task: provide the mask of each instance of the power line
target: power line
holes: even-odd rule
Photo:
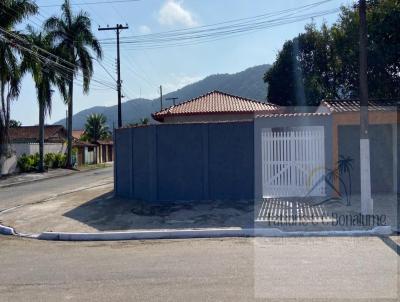
[[[122,96],[121,91],[121,86],[122,84],[120,70],[120,31],[124,30],[129,28],[128,25],[124,26],[120,24],[118,24],[114,27],[110,27],[108,26],[103,28],[99,27],[98,31],[108,31],[113,30],[111,31],[116,31],[117,39],[117,83],[118,103],[118,127],[121,128],[122,126],[122,107],[121,100]]]
[[[85,5],[110,4],[126,3],[133,2],[137,2],[141,0],[115,0],[113,1],[102,1],[86,2],[74,3],[70,3],[71,6],[76,5]],[[49,5],[42,5],[38,7],[43,8],[52,7],[56,7],[60,6],[59,4],[55,5],[56,4],[53,4]]]
[[[132,45],[132,48],[125,48],[131,50],[154,49],[169,47],[184,46],[190,46],[225,39],[242,35],[259,30],[272,28],[275,27],[295,23],[309,19],[323,16],[338,12],[340,9],[333,9],[331,10],[323,11],[316,13],[303,15],[287,18],[280,18],[279,20],[269,21],[268,24],[260,24],[237,29],[230,29],[215,33],[209,33],[190,35],[185,34],[185,35],[174,37],[164,37],[156,39],[122,41],[121,45]],[[110,42],[104,42],[101,44],[105,47],[114,44]]]
[[[160,38],[168,38],[179,37],[185,35],[189,35],[210,32],[226,29],[231,29],[236,27],[240,27],[244,25],[248,25],[253,26],[255,21],[265,20],[266,17],[275,17],[275,20],[282,20],[282,16],[278,18],[278,16],[287,14],[285,15],[289,16],[294,14],[292,13],[298,13],[302,11],[311,9],[326,3],[333,1],[334,0],[326,0],[306,5],[289,9],[267,13],[250,17],[243,18],[230,20],[196,27],[173,30],[150,34],[138,35],[126,36],[125,39],[131,38],[139,41],[148,40],[152,40]],[[115,38],[110,38],[108,39],[100,39],[100,41],[115,40]]]

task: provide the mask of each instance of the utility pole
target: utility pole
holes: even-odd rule
[[[368,128],[369,119],[368,118],[368,93],[367,70],[367,32],[366,9],[366,0],[359,0],[359,13],[360,25],[359,36],[360,34],[359,43],[359,86],[360,108],[360,168],[361,190],[361,213],[365,215],[373,214],[373,201],[371,195],[370,155],[370,146]]]
[[[176,103],[176,100],[179,98],[177,97],[169,97],[171,98],[166,98],[166,100],[172,100],[174,107]]]
[[[163,100],[162,89],[162,85],[160,85],[160,107],[161,109],[160,110],[164,109],[163,108]]]
[[[124,26],[120,24],[118,24],[114,27],[109,27],[109,26],[101,28],[100,26],[98,29],[100,31],[114,30],[116,31],[117,39],[117,82],[118,102],[118,128],[122,128],[122,106],[121,101],[122,97],[121,92],[121,88],[122,82],[121,84],[120,67],[120,31],[124,30],[129,28],[128,25]]]

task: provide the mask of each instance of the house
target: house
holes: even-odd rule
[[[12,149],[15,151],[17,158],[24,154],[28,155],[33,154],[39,152],[39,126],[20,126],[22,127],[10,128],[9,133],[11,145]],[[65,129],[63,126],[55,125],[46,125],[44,128],[44,153],[57,153],[59,152],[64,153],[66,149],[66,144],[67,134]]]
[[[78,163],[85,164],[90,164],[112,162],[113,160],[113,143],[112,139],[99,140],[95,142],[88,142],[81,140],[82,135],[84,134],[84,130],[74,130],[72,134],[74,138],[74,146],[78,151]]]
[[[84,130],[74,130],[72,131],[73,141],[73,148],[77,150],[76,157],[77,165],[79,166],[89,164],[95,164],[96,162],[97,150],[96,151],[97,146],[94,144],[81,140],[82,135],[84,134]]]
[[[281,107],[274,104],[262,102],[217,91],[213,91],[206,94],[174,106],[162,110],[151,115],[156,121],[166,123],[182,123],[205,122],[240,121],[252,120],[255,114],[279,112],[282,111]]]
[[[399,104],[399,100],[371,99],[368,104],[369,130],[371,165],[371,185],[372,193],[397,192],[399,182],[397,169],[399,156],[398,143],[399,114],[397,109]],[[352,171],[360,171],[360,165],[359,137],[360,129],[360,101],[356,100],[323,100],[317,111],[332,114],[332,148],[333,162],[337,163],[342,155],[352,159]],[[352,185],[352,193],[360,193],[360,177],[359,173],[353,173],[351,177]],[[340,176],[347,182],[348,175]],[[336,187],[339,188],[338,178],[336,181]]]
[[[95,143],[97,147],[97,163],[101,163],[112,162],[113,160],[113,147],[114,147],[112,139],[106,139],[104,140],[97,140]]]
[[[354,162],[352,172],[353,192],[357,193],[359,183],[359,131],[356,126],[359,121],[359,106],[356,101],[345,100],[339,101],[324,100],[314,112],[285,112],[277,106],[252,108],[247,110],[247,100],[218,92],[213,92],[153,114],[161,124],[117,129],[115,133],[115,191],[118,196],[148,201],[190,200],[254,200],[273,197],[317,197],[334,196],[339,189],[343,193],[343,187],[334,178],[332,186],[326,182],[326,175],[337,168],[340,156],[351,157]],[[376,105],[373,100],[370,104],[371,174],[375,183],[372,189],[373,193],[394,191],[397,187],[397,163],[399,156],[397,148],[398,114],[394,103],[381,102]],[[235,101],[246,105],[232,106]],[[219,102],[223,104],[231,103],[222,108]]]

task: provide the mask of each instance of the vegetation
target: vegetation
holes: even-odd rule
[[[264,76],[264,81],[269,84],[267,100],[285,106],[317,106],[323,98],[358,98],[358,55],[359,19],[357,7],[343,7],[338,21],[331,27],[324,25],[318,30],[314,24],[306,26],[305,32],[284,44],[282,50],[278,53],[277,60]],[[371,98],[394,98],[400,96],[400,53],[398,47],[400,43],[400,0],[370,0],[368,4],[367,20],[368,24],[368,76],[369,94]]]
[[[0,158],[10,157],[9,140],[10,112],[11,102],[17,99],[20,93],[21,77],[19,67],[19,63],[17,58],[18,50],[15,46],[6,39],[0,39],[0,124]],[[15,29],[17,25],[29,16],[37,13],[38,8],[34,1],[28,0],[2,0],[0,4],[0,28],[12,34],[13,35],[17,33]]]
[[[11,119],[9,122],[9,128],[18,128],[22,126],[22,123],[20,121],[14,120]]]
[[[97,58],[101,58],[102,54],[100,45],[91,30],[91,20],[86,12],[73,13],[69,0],[65,0],[61,7],[62,15],[58,17],[51,17],[43,24],[44,31],[40,32],[28,26],[25,34],[16,31],[15,27],[26,18],[38,12],[38,7],[33,0],[3,0],[0,4],[0,32],[2,39],[0,39],[0,95],[1,99],[0,116],[0,157],[10,156],[8,128],[13,127],[19,127],[20,123],[10,121],[10,103],[19,97],[22,75],[29,72],[34,80],[39,108],[39,141],[40,147],[38,168],[42,171],[46,165],[43,149],[44,141],[44,122],[46,114],[51,114],[53,86],[57,87],[68,106],[68,166],[72,167],[72,125],[73,103],[73,86],[74,79],[80,70],[83,75],[83,88],[85,93],[89,92],[90,81],[93,75],[92,50]],[[26,49],[37,50],[47,53],[52,57],[57,58],[57,65],[62,61],[61,69],[51,60],[45,60],[36,53]],[[22,158],[21,167],[35,166],[35,156]]]
[[[60,74],[56,72],[56,69],[49,66],[46,61],[38,60],[36,56],[28,52],[29,53],[24,53],[21,68],[21,73],[30,72],[35,84],[36,91],[39,108],[39,171],[44,171],[44,131],[45,117],[46,113],[51,114],[52,102],[52,96],[53,92],[52,87],[55,84],[66,100],[66,84],[64,78],[60,76]],[[37,46],[51,53],[57,53],[57,51],[54,47],[50,38],[46,33],[37,32],[28,25],[27,31],[26,40],[32,44]]]
[[[30,155],[23,154],[18,160],[17,164],[21,172],[42,171],[39,169],[40,161],[40,157],[39,153],[34,153],[36,154]],[[53,169],[65,167],[66,161],[66,155],[61,153],[47,153],[44,157],[44,163],[46,168],[53,168]]]
[[[93,75],[93,66],[92,57],[90,51],[94,52],[97,58],[102,58],[102,50],[99,42],[95,37],[91,29],[91,21],[87,12],[81,11],[77,14],[73,13],[69,0],[65,0],[61,7],[62,14],[61,17],[54,16],[49,18],[45,23],[45,28],[48,32],[49,36],[55,44],[58,49],[64,54],[64,59],[71,63],[69,65],[70,71],[67,71],[68,85],[68,96],[67,100],[68,108],[68,139],[67,162],[67,167],[72,167],[72,130],[73,108],[73,97],[74,79],[79,71],[82,71],[83,77],[83,92],[89,93],[90,80]]]
[[[107,121],[106,117],[102,114],[92,114],[87,117],[87,120],[85,126],[85,131],[83,137],[83,139],[91,142],[95,142],[98,140],[102,140],[110,138],[110,133],[109,129],[107,125]]]

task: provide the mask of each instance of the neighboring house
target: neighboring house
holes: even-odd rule
[[[114,150],[113,149],[114,145],[112,139],[108,139],[104,140],[99,140],[95,142],[98,151],[97,154],[97,162],[100,163],[112,162],[113,160],[113,154]]]
[[[112,162],[113,160],[113,143],[112,139],[103,140],[99,140],[95,142],[91,142],[91,143],[81,140],[82,135],[84,134],[84,130],[73,130],[74,143],[74,147],[78,149],[78,163],[82,164],[90,164]]]
[[[399,100],[393,100],[375,99],[369,101],[368,107],[371,166],[371,188],[373,193],[391,192],[396,192],[399,185],[399,179],[397,170],[399,153],[398,146],[398,137],[399,117],[398,108]],[[333,162],[337,162],[342,155],[353,159],[352,167],[353,166],[351,179],[352,183],[352,193],[360,193],[360,176],[358,172],[360,169],[360,151],[359,147],[360,141],[360,104],[359,100],[323,100],[316,112],[324,112],[332,115],[332,147]],[[346,182],[348,177],[346,174],[341,176]],[[336,186],[339,187],[338,181],[336,178]]]
[[[10,128],[9,131],[10,139],[12,148],[15,152],[17,157],[19,157],[23,154],[29,155],[34,154],[39,152],[39,126],[22,126],[15,128]],[[59,152],[64,153],[66,149],[66,144],[65,144],[67,136],[66,130],[63,126],[55,125],[46,125],[44,129],[44,153],[55,153]]]
[[[325,174],[336,169],[340,154],[353,159],[352,179],[354,194],[359,190],[359,131],[357,125],[359,121],[359,107],[356,101],[323,101],[316,111],[309,113],[285,112],[273,104],[260,105],[247,100],[218,92],[214,92],[153,114],[153,118],[164,123],[153,125],[116,129],[115,134],[115,192],[119,196],[151,201],[190,200],[247,200],[271,197],[334,196],[336,191],[325,181]],[[398,115],[395,102],[375,104],[373,100],[370,104],[370,130],[372,191],[387,193],[395,191],[398,185],[397,170],[399,154],[397,147]],[[332,185],[343,192],[336,179]],[[248,108],[249,103],[256,107]]]
[[[96,162],[97,152],[96,147],[97,149],[97,145],[81,140],[81,136],[84,134],[84,130],[74,130],[72,131],[73,141],[73,146],[77,151],[77,162],[78,166],[88,164],[95,164]]]
[[[152,114],[153,119],[160,122],[169,123],[182,123],[205,122],[241,121],[254,119],[255,114],[279,112],[282,111],[281,107],[274,104],[262,102],[241,97],[232,95],[218,91],[214,91],[198,97],[182,103],[162,110],[156,113]]]

